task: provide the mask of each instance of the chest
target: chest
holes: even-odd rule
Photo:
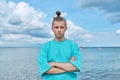
[[[48,55],[48,61],[51,62],[57,62],[55,61],[60,62],[68,62],[69,61],[71,57],[73,52],[72,49],[70,45],[52,45],[49,50]]]

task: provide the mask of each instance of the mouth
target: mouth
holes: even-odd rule
[[[61,34],[63,33],[59,33],[55,36],[60,37],[64,36]]]
[[[56,34],[59,36],[63,34],[61,33]]]

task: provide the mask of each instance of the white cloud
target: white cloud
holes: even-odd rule
[[[28,5],[30,4],[24,2],[20,2],[19,3],[11,2],[11,1],[7,3],[8,2],[2,1],[0,4],[0,22],[1,20],[0,27],[0,43],[3,44],[8,43],[6,44],[11,43],[11,44],[16,42],[17,43],[21,42],[22,43],[27,42],[34,43],[32,42],[36,43],[40,43],[50,39],[51,37],[50,29],[49,24],[42,21],[46,16],[46,14],[41,11],[37,10],[34,8]]]
[[[92,33],[94,36],[94,38],[90,41],[89,46],[96,46],[94,47],[99,46],[97,47],[102,46],[105,47],[103,46],[107,47],[111,46],[112,47],[119,47],[120,45],[120,36],[116,36],[116,33],[114,32],[92,32]],[[88,44],[87,45],[88,47]]]
[[[61,13],[62,18],[63,17],[66,17],[67,16],[67,12],[63,12],[65,13]]]
[[[120,35],[120,29],[118,29],[117,31],[116,29],[116,34]]]
[[[52,36],[50,24],[42,21],[42,20],[46,18],[46,14],[41,11],[39,11],[29,5],[28,3],[22,2],[17,3],[13,2],[6,3],[4,0],[1,4],[0,2],[0,22],[1,20],[0,27],[0,44],[14,44],[12,43],[19,44],[26,43],[30,44],[34,43],[35,44],[40,44],[52,38],[54,36]],[[72,21],[68,20],[67,23],[68,27],[68,31],[67,31],[66,35],[68,38],[73,40],[79,43],[81,42],[79,41],[88,41],[92,39],[92,34],[91,34],[86,30],[85,30],[81,27],[80,26],[76,26]],[[62,15],[60,16],[65,17],[67,16],[67,12],[61,13]]]
[[[19,2],[16,6],[14,12],[13,10],[13,14],[15,14],[19,16],[20,16],[20,18],[24,21],[26,21],[27,18],[28,21],[33,19],[34,20],[42,19],[45,18],[46,15],[42,12],[39,12],[34,9],[35,8],[28,6],[30,5],[24,2]],[[35,14],[36,14],[36,15],[35,16]]]
[[[67,23],[68,29],[66,33],[66,36],[70,39],[76,41],[80,43],[82,41],[87,41],[87,42],[91,40],[93,37],[93,35],[86,30],[79,26],[76,26],[72,21],[68,20]]]
[[[50,39],[44,38],[32,37],[33,36],[22,34],[5,34],[1,36],[1,39],[7,42],[12,41],[10,42],[14,41],[14,43],[20,42],[25,43],[31,44],[34,43],[42,43]]]
[[[16,3],[10,1],[8,5],[10,7],[8,8],[14,9],[16,7]]]
[[[22,23],[21,18],[20,17],[16,15],[12,15],[8,21],[10,24],[14,25],[18,25]]]
[[[1,38],[4,40],[20,40],[23,39],[21,40],[30,39],[30,35],[20,34],[5,34],[4,36],[3,34]]]
[[[10,5],[11,10],[14,10],[11,12],[13,17],[12,18],[11,17],[9,21],[11,21],[11,20],[14,19],[14,15],[15,17],[15,19],[20,21],[20,19],[23,23],[22,22],[22,27],[27,27],[29,26],[31,29],[31,27],[35,28],[33,27],[42,27],[45,25],[43,24],[47,24],[40,21],[40,20],[44,19],[46,16],[47,15],[43,13],[43,12],[35,10],[34,8],[29,6],[30,5],[24,2],[20,2],[16,4],[13,2],[9,2],[9,7]],[[38,25],[36,25],[37,22]],[[27,25],[29,25],[27,26],[26,25]]]
[[[91,40],[92,38],[93,40],[93,35],[89,33],[87,33],[82,36],[82,37],[85,41],[90,42]]]
[[[82,8],[94,8],[100,10],[103,15],[107,18],[113,23],[120,23],[120,10],[119,6],[120,8],[119,2],[120,4],[120,0],[79,0],[80,2],[81,9]]]

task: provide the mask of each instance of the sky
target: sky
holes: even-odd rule
[[[119,6],[120,0],[64,0],[60,1],[56,0],[0,0],[0,47],[38,47],[40,46],[47,41],[48,41],[54,38],[54,35],[51,29],[51,25],[52,19],[56,16],[55,13],[57,10],[61,11],[62,15],[61,16],[65,18],[67,21],[67,25],[68,29],[65,35],[67,39],[69,39],[75,42],[80,46],[87,47],[120,47],[120,4]]]

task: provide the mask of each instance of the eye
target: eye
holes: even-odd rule
[[[56,29],[58,29],[58,26],[53,27]]]
[[[64,29],[64,26],[60,26],[61,29]]]

